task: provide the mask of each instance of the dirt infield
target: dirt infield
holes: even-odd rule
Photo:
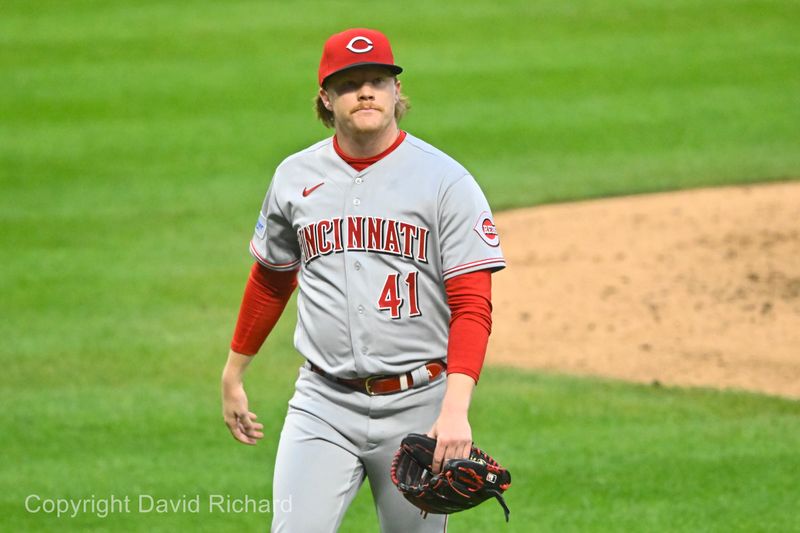
[[[642,382],[743,389],[800,398],[800,182],[757,186],[709,189],[538,207],[500,213],[496,221],[509,267],[494,277],[494,327],[487,362],[560,372],[598,375]]]

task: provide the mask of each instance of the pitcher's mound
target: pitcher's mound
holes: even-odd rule
[[[493,277],[493,330],[487,360],[491,363],[667,384],[736,388],[800,398],[800,182],[700,190],[557,205],[501,213],[495,218],[509,267]]]

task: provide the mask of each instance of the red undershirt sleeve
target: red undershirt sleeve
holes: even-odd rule
[[[256,262],[252,268],[246,285],[232,342],[231,349],[238,353],[246,355],[256,355],[266,338],[277,322],[297,285],[297,271],[278,271],[272,270]]]
[[[448,362],[448,373],[460,373],[468,375],[478,382],[485,357],[488,340],[491,330],[491,272],[487,270],[480,270],[451,278],[444,282],[451,314],[447,354]]]

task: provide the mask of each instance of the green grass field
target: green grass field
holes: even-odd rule
[[[496,210],[570,199],[800,177],[800,3],[789,1],[716,1],[454,2],[304,2],[4,1],[0,7],[0,380],[0,530],[263,531],[268,513],[118,513],[102,518],[87,512],[71,518],[24,511],[27,495],[71,499],[148,494],[161,499],[214,494],[268,498],[277,435],[300,360],[290,345],[294,311],[291,307],[248,374],[251,404],[267,424],[268,436],[256,449],[235,445],[221,422],[218,383],[249,264],[247,245],[271,172],[283,157],[331,133],[313,120],[311,105],[322,42],[329,34],[351,26],[380,27],[391,37],[413,107],[403,126],[458,158],[478,179]],[[514,485],[508,493],[512,519],[506,527],[494,502],[451,520],[450,531],[800,531],[800,403],[743,393],[655,388],[490,368],[483,376],[471,415],[475,438],[513,471]],[[355,502],[341,531],[375,531],[375,513],[365,492]]]

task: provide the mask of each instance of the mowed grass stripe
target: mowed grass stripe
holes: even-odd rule
[[[742,393],[656,388],[605,381],[529,374],[515,370],[487,369],[471,414],[477,444],[491,450],[514,474],[513,486],[507,494],[512,513],[509,531],[710,530],[794,530],[794,472],[800,465],[800,408],[796,402]],[[31,419],[49,421],[23,440],[3,435],[3,447],[15,468],[3,471],[5,522],[9,528],[90,526],[146,528],[191,527],[199,518],[192,513],[146,514],[101,518],[84,515],[73,521],[23,513],[20,502],[30,493],[79,499],[95,496],[150,494],[160,498],[179,499],[185,494],[224,494],[268,498],[276,435],[292,380],[281,377],[265,387],[263,372],[275,365],[285,371],[297,363],[275,354],[256,363],[250,399],[272,435],[256,449],[236,446],[220,424],[214,386],[209,381],[160,387],[147,384],[94,385],[57,390],[43,400],[31,392],[17,394],[15,398],[29,406],[26,418],[11,419],[3,413],[3,424],[20,425]],[[451,531],[493,530],[502,518],[500,508],[492,503],[451,520]],[[256,528],[266,517],[256,513],[223,516],[203,511],[202,523],[217,529]],[[361,520],[372,519],[369,499],[363,494],[348,517],[343,531],[370,530]]]
[[[798,50],[792,38],[790,19],[798,10],[794,3],[683,3],[664,6],[639,0],[621,3],[588,2],[578,7],[516,3],[497,8],[481,3],[462,9],[452,31],[443,32],[436,8],[393,14],[385,23],[408,68],[403,79],[419,111],[409,115],[407,127],[447,149],[475,171],[497,206],[509,207],[559,199],[716,184],[722,179],[738,181],[796,176],[798,129]],[[291,148],[299,148],[325,133],[308,118],[318,51],[307,43],[314,31],[324,32],[325,23],[299,26],[297,12],[305,8],[327,14],[326,4],[304,3],[285,8],[255,3],[199,4],[189,13],[181,4],[90,4],[70,15],[55,6],[37,4],[5,20],[9,48],[2,58],[11,81],[0,94],[7,110],[4,124],[15,131],[5,141],[14,176],[27,176],[28,165],[56,166],[72,157],[74,162],[61,170],[97,181],[100,176],[119,174],[141,180],[150,177],[265,173]],[[754,164],[747,148],[754,144],[764,153]],[[48,139],[59,122],[67,126],[61,138]],[[693,152],[712,154],[705,164],[692,159]],[[408,18],[416,21],[413,35],[400,23]],[[392,8],[379,4],[374,23]],[[642,156],[652,164],[630,165]],[[512,196],[502,191],[510,186],[518,192]],[[343,15],[330,12],[334,22]]]

